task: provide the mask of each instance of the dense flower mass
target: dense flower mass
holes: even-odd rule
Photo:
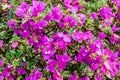
[[[50,13],[46,15],[46,20],[50,21],[48,20],[54,20],[58,22],[62,19],[63,15],[62,10],[61,12],[60,6],[56,6],[54,7],[53,7]]]
[[[106,7],[102,8],[99,10],[99,12],[102,17],[102,19],[108,19],[113,17],[114,15],[112,12],[112,8]]]
[[[94,12],[93,11],[90,15],[90,17],[94,19],[98,19],[98,14]]]
[[[63,4],[65,5],[66,9],[68,9],[70,11],[75,13],[83,9],[84,7],[79,4],[81,3],[77,0],[64,0]]]
[[[14,1],[5,1],[0,4],[0,8],[2,4],[3,8],[7,8],[3,4],[8,4],[8,13],[5,13],[10,17],[7,21],[8,28],[4,27],[9,31],[4,31],[0,30],[0,55],[0,70],[0,80],[92,80],[90,79],[99,80],[105,80],[109,79],[114,80],[118,75],[119,77],[120,69],[120,26],[120,0],[109,0],[107,1],[99,0],[107,3],[103,5],[105,6],[99,4],[99,1],[97,2],[93,0],[62,0],[54,1],[46,0],[46,2],[34,0],[30,1],[30,0],[22,2],[18,0],[18,4],[14,3]],[[56,2],[53,5],[52,2]],[[6,43],[10,43],[6,45]],[[1,15],[1,10],[0,15]]]
[[[34,70],[32,74],[26,77],[26,80],[38,80],[42,78],[42,73],[38,71],[40,70],[37,69],[35,70]]]

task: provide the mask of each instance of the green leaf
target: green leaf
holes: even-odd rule
[[[0,69],[0,71],[3,71],[4,67],[1,66]]]
[[[63,77],[69,77],[70,74],[69,71],[64,71],[62,74]]]
[[[24,52],[20,50],[17,50],[16,56],[22,56],[20,55],[24,54]]]
[[[14,58],[16,53],[15,50],[10,50],[12,51],[8,51],[6,54],[6,57],[8,61],[9,61]]]
[[[13,63],[11,63],[15,66],[19,66],[20,65],[19,60],[20,59],[14,59]]]
[[[15,3],[18,1],[14,0],[10,0],[11,3],[15,5]]]
[[[12,9],[10,9],[10,18],[13,19],[14,13]]]
[[[73,32],[77,29],[77,25],[76,27],[71,28],[69,32],[69,34],[73,34]]]
[[[86,66],[87,68],[87,64],[86,63],[82,63],[80,66],[80,70],[83,70]]]
[[[16,79],[17,80],[23,80],[23,79],[22,75],[18,75]]]
[[[39,80],[46,80],[46,78],[44,77]]]
[[[17,48],[20,50],[24,50],[24,48],[22,44]]]
[[[50,73],[46,70],[43,71],[44,75],[44,76],[49,77],[50,75]]]

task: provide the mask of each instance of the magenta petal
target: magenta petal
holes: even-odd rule
[[[8,24],[9,28],[15,28],[17,24],[16,21],[12,20],[8,20]]]
[[[22,2],[22,4],[18,7],[17,8],[15,12],[15,13],[18,17],[22,17],[22,19],[27,12],[29,8],[29,6],[26,2]]]
[[[0,47],[1,49],[3,45],[3,41],[1,40],[0,40]]]
[[[2,58],[0,61],[0,66],[3,66],[4,64],[4,60]]]
[[[71,37],[70,36],[66,34],[66,35],[63,36],[63,41],[66,42],[71,42]]]
[[[90,17],[94,19],[98,19],[98,14],[94,12],[93,11],[90,15]]]
[[[43,29],[46,25],[47,27],[48,22],[42,19],[40,20],[35,24],[38,26],[38,29]]]

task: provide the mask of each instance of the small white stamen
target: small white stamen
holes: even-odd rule
[[[86,49],[85,52],[88,52]]]
[[[50,39],[46,39],[49,41],[50,41]]]
[[[48,54],[47,50],[46,52],[45,50],[45,54]]]
[[[26,30],[23,31],[26,32]]]
[[[48,51],[48,55],[49,54],[52,52]]]
[[[35,41],[38,42],[38,41],[39,40]]]
[[[50,54],[52,52],[48,51],[45,51],[45,54]]]
[[[100,45],[97,44],[96,46],[99,48],[100,48]]]

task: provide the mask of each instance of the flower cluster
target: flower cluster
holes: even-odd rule
[[[26,62],[24,57],[24,61],[20,67],[15,67],[11,64],[13,63],[8,64],[4,64],[4,59],[0,59],[0,67],[5,67],[1,73],[0,74],[0,80],[4,80],[5,79],[9,80],[13,80],[17,78],[17,74],[23,77],[27,80],[43,80],[46,75],[41,71],[45,71],[51,74],[50,75],[50,76],[46,78],[49,80],[64,80],[65,76],[64,78],[63,72],[68,70],[69,64],[73,65],[74,64],[78,66],[79,67],[81,67],[83,63],[87,65],[88,66],[84,68],[85,75],[79,76],[79,71],[77,71],[71,72],[67,78],[69,80],[90,80],[90,78],[94,78],[94,80],[104,80],[101,78],[106,77],[112,79],[119,73],[120,69],[120,59],[119,61],[120,54],[120,50],[116,51],[112,51],[110,48],[106,47],[107,43],[105,43],[105,39],[108,38],[111,45],[115,44],[120,45],[120,36],[116,34],[120,29],[117,23],[114,22],[114,18],[116,14],[117,16],[117,20],[120,21],[120,12],[116,13],[113,12],[113,9],[108,6],[108,5],[99,9],[97,12],[91,11],[89,15],[82,12],[83,9],[84,11],[84,7],[80,4],[79,0],[64,0],[62,4],[64,5],[64,8],[63,7],[59,6],[61,5],[53,6],[49,12],[47,11],[48,7],[46,2],[41,2],[34,0],[33,0],[31,4],[26,3],[28,2],[23,2],[16,8],[14,17],[18,19],[12,19],[8,20],[8,25],[9,29],[13,31],[15,35],[20,36],[27,41],[27,43],[35,49],[37,55],[41,56],[41,60],[45,61],[46,64],[43,70],[35,67],[36,68],[32,70],[28,70],[28,68],[26,68]],[[95,22],[99,21],[98,24],[103,27],[100,27],[101,30],[95,34],[96,32],[91,29],[92,28],[87,29],[85,25],[88,21],[87,18],[88,18],[92,21],[88,24],[93,26],[91,27],[97,27],[92,25]],[[18,41],[13,41],[10,47],[15,50],[21,45]],[[53,28],[57,26],[58,30],[54,30],[53,32],[45,29]],[[110,31],[109,35],[107,35],[108,33],[102,29],[106,29],[110,26],[111,27],[109,31]],[[115,4],[119,4],[119,0],[111,0],[111,2]],[[0,49],[4,46],[4,42],[0,39]],[[69,12],[68,13],[63,11],[65,7]],[[50,26],[54,24],[51,23],[55,23],[55,26]],[[93,73],[92,77],[89,73]],[[79,47],[76,49],[77,45]],[[73,51],[70,50],[73,49]]]
[[[64,0],[63,4],[65,5],[66,9],[67,9],[72,12],[75,13],[83,9],[84,7],[79,4],[81,3],[77,0]]]

